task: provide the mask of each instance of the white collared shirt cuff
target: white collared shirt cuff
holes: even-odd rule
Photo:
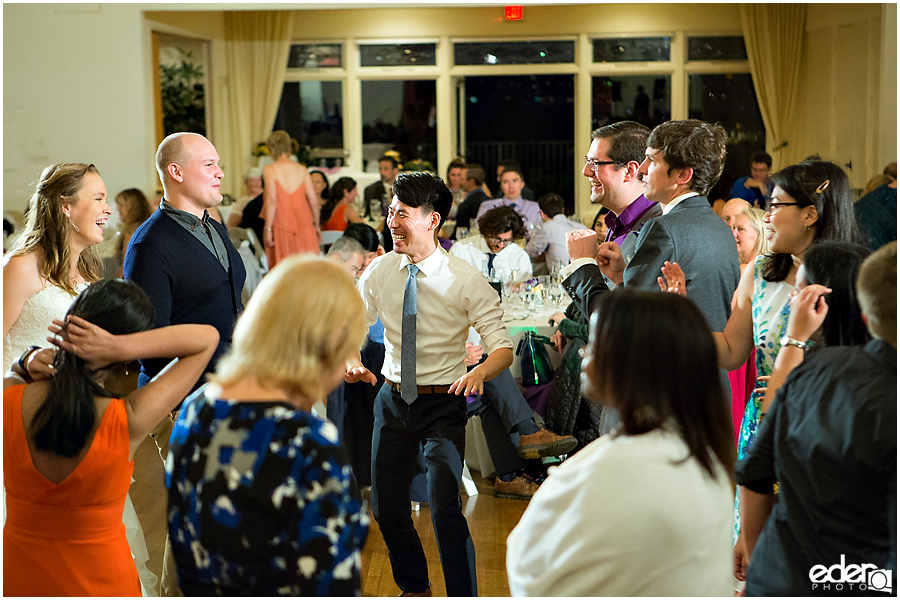
[[[596,265],[596,260],[591,258],[580,258],[574,260],[560,271],[560,275],[563,280],[567,279],[570,275],[580,268],[585,265],[592,264]]]

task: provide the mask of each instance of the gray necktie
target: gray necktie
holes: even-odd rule
[[[416,274],[420,271],[416,265],[408,264],[409,275],[405,287],[403,304],[401,337],[401,397],[410,405],[417,397],[416,372],[416,325],[417,303],[417,289]]]

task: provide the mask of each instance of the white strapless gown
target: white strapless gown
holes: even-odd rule
[[[4,339],[3,350],[3,372],[8,371],[13,361],[18,359],[27,347],[34,345],[46,347],[50,345],[46,339],[50,334],[47,328],[54,319],[62,319],[65,315],[74,299],[68,292],[59,287],[51,285],[42,289],[27,299],[19,316]],[[126,536],[136,564],[144,596],[156,596],[157,577],[146,566],[149,556],[139,520],[129,494],[126,498],[122,522],[126,525]],[[80,294],[89,284],[85,283],[75,288]],[[6,517],[4,489],[3,518],[4,525]]]

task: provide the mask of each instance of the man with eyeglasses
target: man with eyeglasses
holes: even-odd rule
[[[631,259],[642,227],[650,220],[662,214],[661,205],[645,198],[638,170],[644,156],[649,129],[634,121],[623,121],[602,127],[592,132],[592,142],[585,159],[582,175],[591,182],[591,202],[609,209],[605,221],[609,231],[605,240],[598,240],[593,230],[581,230],[569,233],[567,246],[571,263],[561,271],[564,287],[586,317],[590,314],[592,305],[600,293],[605,292],[616,285],[600,273],[596,259],[599,242],[614,242],[619,245],[626,262]]]
[[[684,271],[688,297],[697,305],[713,331],[723,331],[731,312],[731,300],[739,282],[740,272],[737,248],[731,230],[711,208],[705,196],[718,180],[724,167],[726,151],[726,134],[723,127],[697,120],[668,121],[656,127],[648,137],[644,160],[640,165],[639,172],[647,200],[660,202],[663,214],[647,223],[641,231],[633,256],[627,261],[616,242],[603,242],[597,253],[599,268],[614,283],[630,289],[651,291],[665,289],[661,271],[668,262],[677,262]],[[720,368],[723,390],[729,398],[731,390],[726,371]]]
[[[528,254],[514,242],[524,239],[526,232],[522,217],[510,206],[501,206],[484,213],[478,220],[480,236],[471,236],[465,240],[456,242],[450,249],[450,254],[465,260],[477,268],[482,264],[487,265],[488,273],[492,270],[498,275],[502,272],[508,274],[515,271],[519,280],[532,276],[532,266]]]
[[[535,201],[523,199],[522,195],[525,185],[524,178],[519,170],[511,168],[506,168],[500,177],[501,190],[503,194],[502,198],[483,202],[479,208],[477,215],[478,219],[489,210],[502,206],[510,206],[524,218],[526,226],[531,224],[540,225],[541,221],[539,205]]]
[[[566,454],[575,448],[578,440],[568,435],[558,435],[537,426],[531,410],[510,371],[506,369],[495,378],[484,384],[484,392],[468,404],[468,415],[480,415],[489,452],[497,473],[494,483],[495,496],[526,499],[534,494],[539,485],[525,472],[527,459]],[[517,280],[530,278],[533,272],[528,254],[515,242],[524,239],[525,229],[522,218],[512,207],[501,206],[485,213],[478,221],[480,235],[457,242],[451,247],[450,254],[461,258],[477,269],[486,266],[503,279],[515,272]],[[466,343],[468,354],[466,364],[471,368],[486,359],[480,344]]]

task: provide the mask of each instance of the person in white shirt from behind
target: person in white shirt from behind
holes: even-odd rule
[[[450,249],[450,254],[466,260],[470,265],[482,270],[486,267],[488,275],[492,269],[495,276],[501,279],[509,278],[514,270],[517,280],[530,278],[532,274],[532,265],[528,255],[516,242],[525,238],[526,231],[522,217],[510,206],[501,206],[484,213],[478,220],[479,236],[472,236],[456,242]]]
[[[511,596],[733,596],[731,547],[735,449],[728,406],[718,374],[716,347],[701,312],[691,302],[673,302],[663,294],[622,290],[605,295],[592,316],[590,340],[583,354],[582,379],[585,397],[619,409],[622,421],[613,432],[599,438],[550,472],[507,540],[507,569]]]
[[[541,226],[535,230],[525,249],[532,259],[542,259],[546,264],[548,271],[552,271],[554,265],[567,266],[570,260],[567,248],[566,234],[570,231],[588,229],[584,225],[568,219],[564,213],[564,200],[560,195],[553,193],[542,195],[538,200],[541,218],[543,222]]]

